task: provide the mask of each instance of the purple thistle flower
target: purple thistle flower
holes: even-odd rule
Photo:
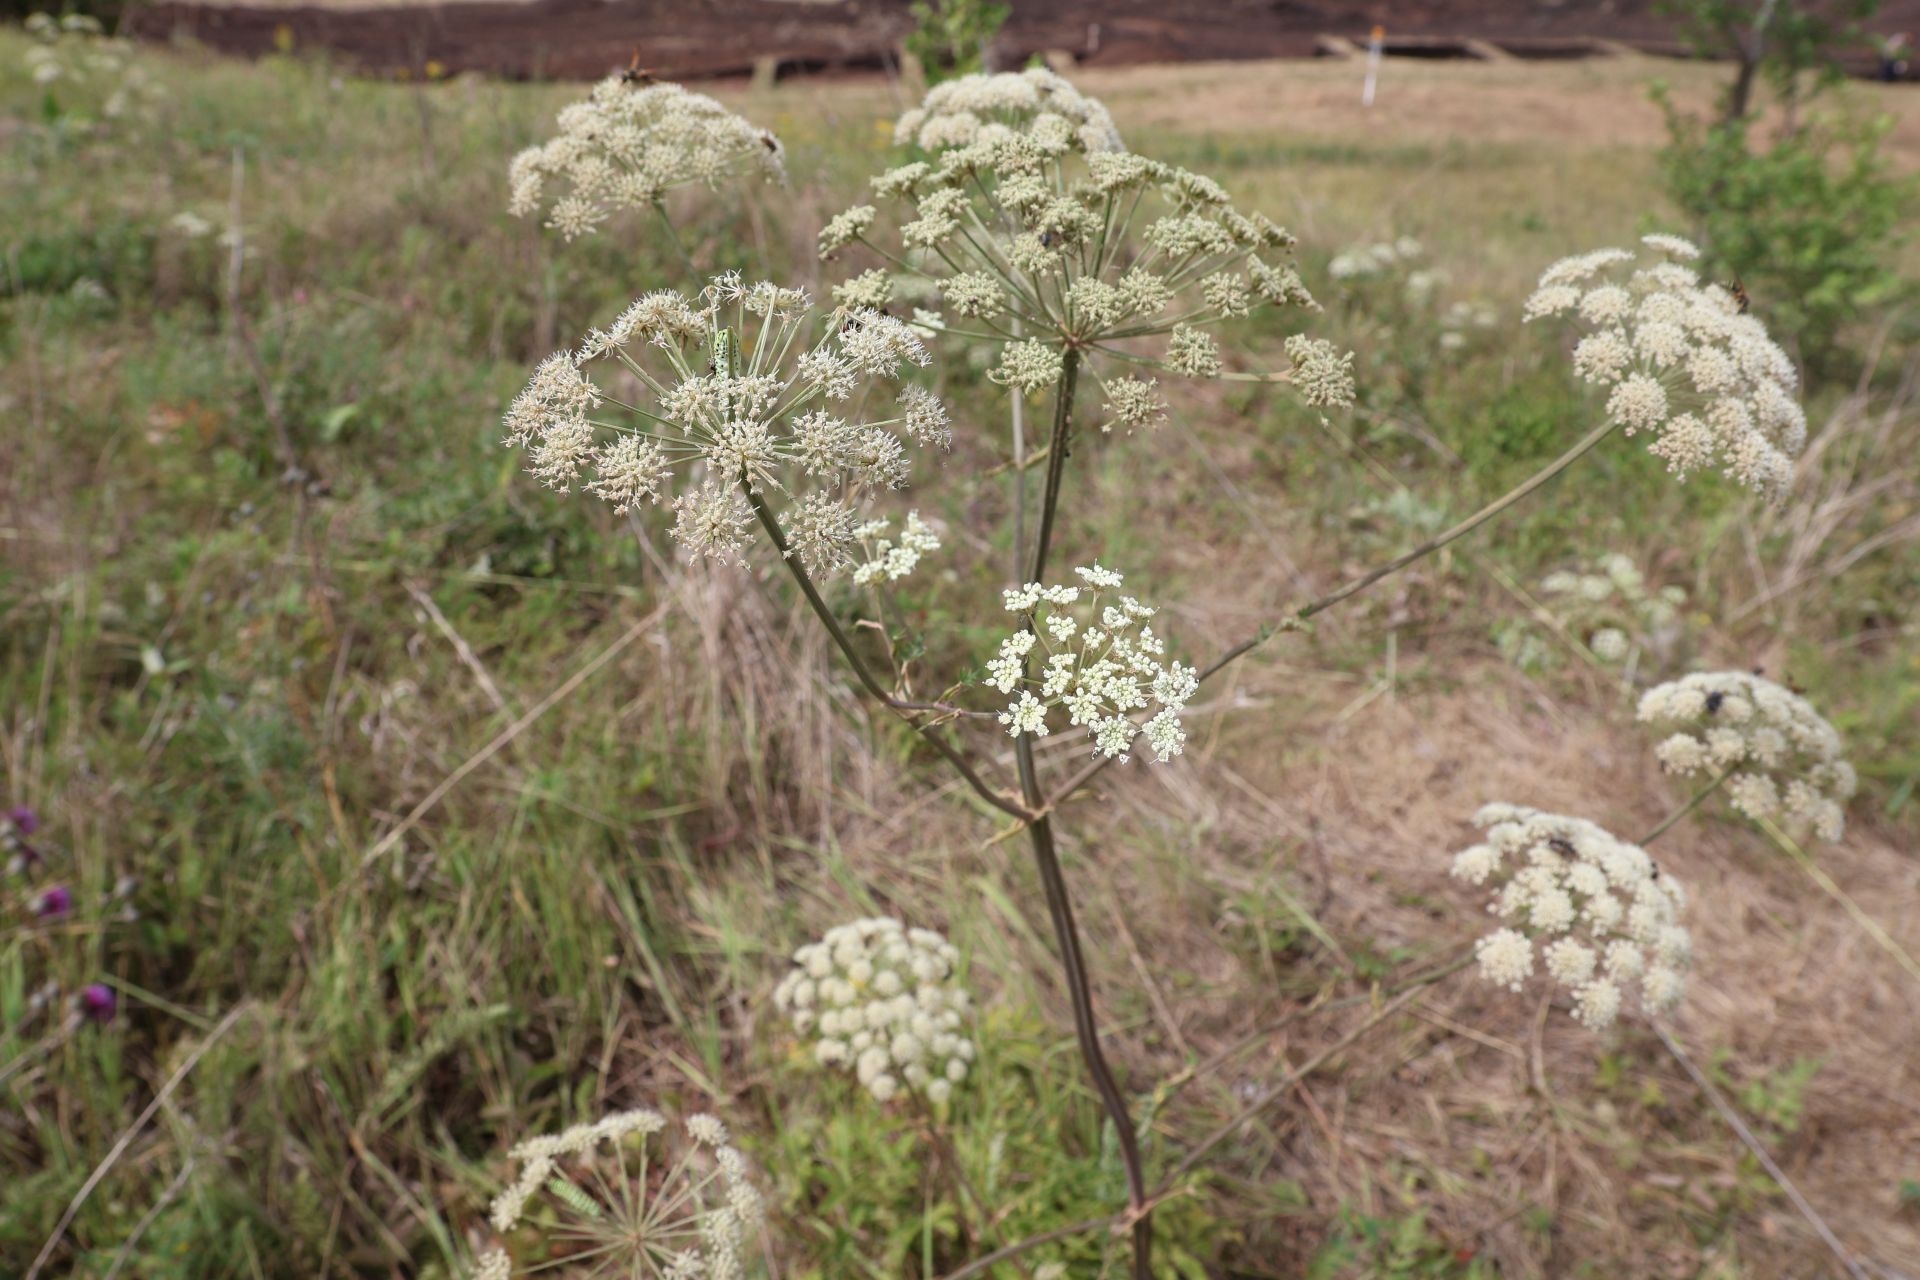
[[[117,994],[104,984],[96,983],[84,987],[78,1000],[83,1014],[91,1021],[105,1023],[112,1020],[117,1010]]]
[[[45,890],[36,900],[35,909],[36,915],[43,919],[55,919],[63,917],[69,913],[72,907],[72,893],[64,884],[57,884]]]
[[[7,817],[16,831],[22,835],[30,835],[37,831],[40,825],[36,814],[30,807],[18,806],[9,811]]]

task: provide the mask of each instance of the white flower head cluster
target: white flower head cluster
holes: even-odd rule
[[[713,189],[733,175],[758,175],[777,183],[785,180],[783,147],[771,132],[755,127],[708,96],[669,82],[644,83],[615,75],[599,83],[585,100],[571,104],[558,113],[558,133],[548,142],[520,151],[511,162],[509,212],[523,218],[550,204],[546,224],[569,239],[592,232],[615,211],[653,206],[670,190],[698,183]]]
[[[1725,288],[1703,281],[1686,261],[1699,257],[1697,248],[1677,236],[1653,235],[1642,241],[1659,260],[1643,265],[1630,250],[1605,249],[1563,260],[1546,269],[1524,309],[1525,320],[1572,314],[1591,331],[1572,350],[1573,368],[1580,380],[1610,389],[1606,415],[1630,435],[1644,431],[1654,437],[1649,447],[1679,478],[1716,465],[1739,483],[1771,497],[1783,495],[1806,437],[1805,415],[1796,397],[1798,378],[1793,362]]]
[[[1779,819],[1792,831],[1832,842],[1844,837],[1844,805],[1858,786],[1855,770],[1844,757],[1841,736],[1805,698],[1761,676],[1741,671],[1692,674],[1646,691],[1638,706],[1638,719],[1660,731],[1671,730],[1655,750],[1664,769],[1682,775],[1727,773],[1726,790],[1735,809],[1751,819]]]
[[[1482,976],[1497,985],[1519,992],[1540,964],[1554,983],[1572,992],[1574,1017],[1594,1031],[1610,1025],[1622,1010],[1627,995],[1637,988],[1642,1009],[1654,1014],[1669,1012],[1683,999],[1692,958],[1691,934],[1679,921],[1687,899],[1681,886],[1661,871],[1643,848],[1620,839],[1590,821],[1499,803],[1486,805],[1473,818],[1485,839],[1455,855],[1451,875],[1470,884],[1495,889],[1488,911],[1508,922],[1477,941],[1476,954]]]
[[[1458,299],[1449,303],[1439,316],[1440,329],[1439,344],[1444,350],[1455,351],[1464,349],[1475,335],[1484,335],[1500,325],[1500,310],[1483,299]]]
[[[22,56],[34,84],[49,88],[61,84],[96,98],[93,103],[103,118],[112,119],[127,115],[137,107],[151,105],[166,95],[135,57],[133,41],[107,35],[99,20],[89,15],[71,12],[57,19],[45,12],[28,15],[23,28],[34,41]],[[75,103],[62,103],[66,111],[73,111]]]
[[[1395,240],[1353,246],[1335,255],[1328,265],[1328,275],[1335,280],[1346,281],[1373,279],[1390,274],[1410,265],[1422,256],[1423,248],[1418,240],[1403,235]]]
[[[1545,576],[1539,585],[1565,623],[1584,638],[1591,652],[1605,662],[1619,664],[1644,647],[1654,635],[1673,627],[1688,596],[1678,585],[1650,590],[1644,574],[1630,557],[1619,553],[1607,553],[1581,569],[1556,571]]]
[[[1086,153],[1117,152],[1125,149],[1108,109],[1098,100],[1082,93],[1063,77],[1048,69],[1035,67],[1018,72],[972,74],[945,81],[930,90],[919,107],[908,110],[899,118],[894,131],[894,145],[914,145],[931,152],[1019,133],[1036,134]]]
[[[855,530],[855,536],[866,553],[866,559],[854,567],[851,578],[858,585],[897,581],[910,575],[918,566],[922,556],[938,550],[941,545],[937,531],[915,511],[909,511],[899,535],[892,535],[890,519],[882,519],[868,522]]]
[[[992,380],[1028,395],[1060,380],[1066,350],[1081,350],[1108,396],[1105,425],[1140,426],[1164,413],[1148,379],[1098,377],[1109,343],[1131,348],[1161,340],[1166,367],[1185,377],[1216,377],[1222,368],[1215,326],[1267,306],[1317,306],[1290,262],[1294,238],[1264,215],[1236,210],[1227,192],[1210,177],[1112,147],[1090,147],[1065,116],[1044,110],[1023,128],[991,123],[972,109],[943,112],[908,115],[902,137],[915,136],[931,154],[873,178],[876,203],[852,207],[830,221],[819,239],[823,257],[862,244],[892,264],[917,263],[899,275],[903,288],[937,289],[953,329],[988,334],[1003,347]],[[975,95],[1037,95],[1042,102],[1070,101],[1071,86],[1048,71],[950,81],[929,95],[950,107]],[[891,237],[879,231],[881,202],[898,210]]]
[[[1098,755],[1126,759],[1135,738],[1143,733],[1157,760],[1164,762],[1181,753],[1187,737],[1179,716],[1199,685],[1195,669],[1165,660],[1165,644],[1148,622],[1157,611],[1129,595],[1109,596],[1123,586],[1123,575],[1097,565],[1075,569],[1083,586],[1031,584],[1004,592],[1005,607],[1027,621],[1003,642],[987,669],[987,685],[1010,697],[1007,708],[998,717],[1010,736],[1048,736],[1052,708],[1065,708],[1070,726],[1085,726]],[[1142,725],[1133,713],[1147,710],[1154,712]]]
[[[749,1177],[745,1158],[730,1145],[726,1126],[711,1114],[689,1117],[676,1151],[669,1143],[667,1118],[652,1109],[635,1109],[520,1143],[509,1154],[520,1165],[517,1180],[492,1201],[490,1222],[502,1236],[518,1227],[536,1199],[549,1203],[565,1224],[553,1230],[600,1256],[599,1263],[632,1275],[672,1280],[740,1280],[746,1273],[749,1244],[764,1218],[763,1200]],[[479,1275],[504,1278],[511,1274],[512,1260],[503,1247],[481,1257]]]
[[[904,485],[909,469],[907,442],[944,448],[952,440],[946,409],[926,388],[901,382],[905,370],[930,363],[925,347],[909,325],[873,311],[834,312],[821,325],[805,292],[717,276],[696,300],[666,289],[636,299],[606,330],[593,330],[578,350],[548,357],[505,414],[506,444],[528,449],[529,471],[552,488],[566,490],[578,484],[624,513],[644,502],[671,506],[677,517],[671,534],[692,552],[732,561],[741,557],[753,515],[738,485],[795,495],[785,523],[791,553],[816,574],[849,565],[859,539],[858,506],[873,492]],[[676,494],[671,481],[680,469],[699,472],[699,480]],[[860,414],[876,400],[892,405],[870,418]],[[588,376],[595,364],[607,369],[612,381]]]
[[[800,1036],[814,1038],[813,1055],[821,1065],[851,1071],[872,1096],[883,1103],[895,1097],[903,1081],[938,1105],[950,1099],[953,1087],[966,1079],[977,1050],[965,1033],[971,998],[955,976],[960,954],[941,934],[922,928],[907,929],[897,918],[863,918],[835,928],[793,953],[795,966],[774,991],[775,1002]]]

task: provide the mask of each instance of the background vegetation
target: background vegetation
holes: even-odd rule
[[[658,530],[539,492],[496,445],[498,412],[535,360],[672,269],[644,228],[560,247],[503,214],[505,157],[543,134],[572,87],[363,83],[305,56],[244,65],[145,51],[162,92],[132,115],[96,123],[70,90],[0,80],[5,298],[0,323],[0,801],[36,808],[49,867],[81,904],[67,921],[36,923],[12,884],[0,906],[0,1274],[23,1274],[56,1234],[47,1274],[165,1276],[451,1275],[471,1250],[512,1140],[622,1103],[714,1108],[771,1169],[776,1250],[789,1276],[936,1276],[965,1258],[908,1113],[884,1113],[788,1059],[767,999],[788,949],[854,910],[892,911],[950,932],[986,1005],[978,1086],[962,1092],[956,1137],[1005,1239],[1105,1211],[1121,1180],[1047,979],[1036,885],[964,793],[902,784],[928,764],[845,691],[812,629],[757,575],[676,567]],[[1444,873],[1473,807],[1495,796],[1584,813],[1631,833],[1672,806],[1617,681],[1536,598],[1544,572],[1615,550],[1689,594],[1689,648],[1794,680],[1843,728],[1865,783],[1827,870],[1907,945],[1920,950],[1920,668],[1916,364],[1912,317],[1852,300],[1843,318],[1851,371],[1808,389],[1815,437],[1793,500],[1771,513],[1708,477],[1677,487],[1634,445],[1610,447],[1503,526],[1321,626],[1276,643],[1208,701],[1258,710],[1200,731],[1180,768],[1111,774],[1069,847],[1100,976],[1104,1012],[1133,1092],[1156,1098],[1150,1156],[1162,1170],[1252,1092],[1339,1040],[1357,1011],[1323,1010],[1219,1057],[1280,1015],[1414,972],[1476,930]],[[1656,193],[1661,120],[1634,59],[1550,67],[1392,67],[1371,116],[1343,67],[1183,67],[1086,76],[1135,146],[1208,172],[1303,235],[1304,272],[1328,305],[1317,332],[1358,349],[1363,405],[1333,433],[1257,387],[1190,398],[1158,434],[1110,440],[1084,474],[1103,524],[1070,531],[1063,558],[1096,546],[1143,580],[1194,581],[1173,630],[1203,656],[1284,600],[1382,557],[1535,469],[1589,412],[1548,336],[1518,329],[1518,298],[1560,254],[1676,223]],[[1603,1041],[1460,981],[1438,988],[1303,1082],[1200,1194],[1165,1207],[1162,1257],[1191,1276],[1806,1275],[1823,1253],[1655,1040],[1628,1028]],[[1920,993],[1782,858],[1732,824],[1708,824],[1664,854],[1697,893],[1701,962],[1686,1037],[1844,1238],[1885,1261],[1920,1256]],[[884,86],[803,84],[726,96],[786,139],[795,189],[688,204],[700,259],[824,284],[811,232],[879,166],[898,101]],[[1336,286],[1324,268],[1344,248],[1406,234],[1422,242],[1416,268]],[[1838,101],[1894,114],[1886,147],[1901,172],[1920,154],[1920,107],[1896,91],[1852,87]],[[943,393],[982,431],[1005,410],[979,370],[943,364]],[[59,1000],[96,980],[119,992],[119,1017],[57,1035]],[[1249,323],[1235,363],[1271,367],[1282,333]],[[978,653],[977,621],[931,611],[925,631]],[[1707,69],[1662,67],[1681,103],[1709,102]],[[1039,1255],[1096,1274],[1099,1237]],[[1516,628],[1541,637],[1528,663],[1510,662]],[[984,465],[964,430],[949,468]],[[102,906],[129,877],[134,919]],[[26,42],[0,33],[0,65],[17,65]],[[1360,454],[1406,482],[1382,490]]]

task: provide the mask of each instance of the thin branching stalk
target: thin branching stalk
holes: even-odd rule
[[[911,701],[897,698],[877,681],[810,577],[792,553],[777,518],[752,486],[742,476],[741,487],[776,550],[819,620],[830,634],[867,692],[899,715],[949,762],[984,800],[1013,817],[1024,819],[1031,815],[1028,807],[1021,805],[983,779],[963,753],[936,731],[939,722],[915,719],[919,713],[934,712],[943,716],[959,714],[959,709],[942,704]]]
[[[1214,1149],[1234,1135],[1246,1122],[1294,1087],[1298,1082],[1410,1004],[1427,987],[1473,964],[1473,955],[1467,955],[1409,984],[1396,996],[1330,1046],[1306,1061],[1263,1091],[1189,1151],[1167,1180],[1164,1190],[1170,1191]]]
[[[1050,817],[1042,815],[1029,823],[1028,830],[1061,957],[1063,975],[1068,989],[1080,1052],[1116,1134],[1127,1179],[1136,1280],[1151,1280],[1151,1212],[1146,1195],[1145,1174],[1131,1112],[1103,1052],[1069,892],[1059,862]],[[1036,780],[1029,734],[1021,736],[1015,746],[1028,805],[1037,807],[1044,801]]]
[[[1278,622],[1266,624],[1249,637],[1228,649],[1197,674],[1200,684],[1267,641],[1275,632],[1297,629],[1311,617],[1363,591],[1383,579],[1440,550],[1498,516],[1542,487],[1607,438],[1619,424],[1609,421],[1601,424],[1541,471],[1459,523],[1388,562],[1353,579],[1333,591],[1290,609]],[[1079,770],[1049,798],[1049,806],[1057,806],[1114,762],[1116,757],[1101,757]]]
[[[1659,823],[1638,842],[1643,847],[1650,844],[1674,826],[1688,817],[1731,776],[1733,769],[1727,769],[1718,774],[1712,781]]]
[[[1652,1027],[1663,1044],[1717,1111],[1823,1241],[1848,1274],[1856,1280],[1867,1280],[1867,1274],[1827,1224],[1771,1156],[1749,1127],[1666,1028],[1657,1022]]]
[[[1069,994],[1080,1052],[1116,1134],[1128,1183],[1135,1280],[1151,1280],[1152,1223],[1146,1196],[1145,1174],[1131,1112],[1104,1055],[1070,898],[1058,857],[1047,796],[1039,784],[1030,735],[1021,735],[1014,742],[1023,797],[1029,810],[1040,815],[1029,820],[1028,831],[1047,902]],[[1042,581],[1053,532],[1070,432],[1079,356],[1071,346],[1066,352],[1055,398],[1055,422],[1049,448],[1048,472],[1036,536],[1031,581]]]
[[[1769,818],[1759,818],[1759,824],[1773,842],[1784,852],[1829,896],[1834,899],[1865,934],[1916,981],[1920,981],[1920,963],[1824,871],[1814,861],[1797,842]]]

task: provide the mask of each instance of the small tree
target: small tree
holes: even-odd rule
[[[1874,14],[1879,0],[1829,0],[1807,4],[1797,0],[1663,0],[1660,9],[1679,24],[1682,34],[1700,57],[1734,60],[1738,71],[1723,100],[1721,122],[1728,123],[1744,119],[1752,112],[1755,83],[1764,74],[1792,111],[1807,72],[1814,73],[1814,93],[1840,80],[1844,74],[1836,52],[1861,38],[1860,22]]]
[[[1012,12],[1010,6],[985,0],[916,0],[909,9],[917,25],[904,40],[906,51],[918,59],[929,84],[986,69],[992,42]]]
[[[1670,142],[1661,157],[1666,192],[1689,218],[1706,254],[1707,269],[1749,284],[1775,330],[1811,367],[1829,368],[1840,350],[1840,331],[1865,309],[1890,302],[1904,286],[1890,267],[1901,232],[1900,211],[1913,185],[1890,174],[1879,152],[1886,122],[1811,119],[1803,108],[1844,78],[1838,53],[1861,36],[1859,22],[1875,10],[1878,0],[1833,0],[1822,4],[1792,0],[1670,0],[1665,7],[1702,56],[1731,58],[1738,67],[1714,119],[1682,113],[1661,88],[1655,95],[1666,114]],[[1754,88],[1764,78],[1782,108],[1778,126],[1764,142]]]

